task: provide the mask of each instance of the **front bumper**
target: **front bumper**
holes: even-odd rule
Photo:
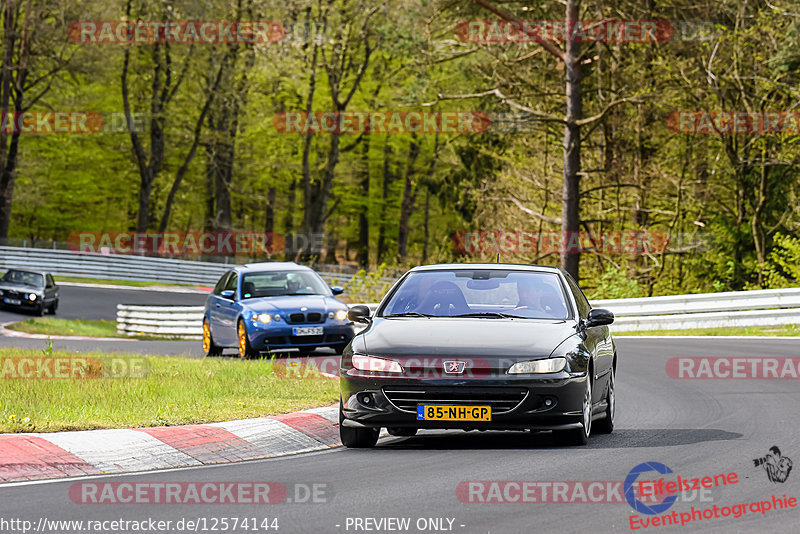
[[[582,427],[582,404],[587,378],[586,374],[553,373],[546,378],[516,377],[505,376],[460,381],[448,380],[420,380],[396,378],[382,378],[353,377],[344,372],[340,376],[344,420],[343,427],[411,427],[421,429],[562,430]],[[416,398],[420,404],[457,405],[493,405],[491,421],[452,421],[418,420],[416,410],[411,410]],[[517,395],[522,399],[512,405],[499,399],[513,399]],[[448,403],[447,399],[471,397],[466,401]],[[369,397],[370,403],[362,402],[365,395]]]
[[[283,324],[279,326],[273,323],[264,326],[248,324],[248,335],[251,346],[257,350],[268,351],[277,349],[327,347],[345,345],[351,341],[355,334],[352,324],[331,324],[327,322],[318,324]],[[323,327],[323,335],[293,336],[294,327]]]

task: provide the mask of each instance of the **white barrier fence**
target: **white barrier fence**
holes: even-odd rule
[[[599,300],[591,301],[592,307],[609,309],[615,314],[614,331],[674,330],[679,329],[721,327],[772,326],[800,324],[800,288],[765,290],[641,298]],[[202,332],[203,307],[143,306],[118,305],[117,318],[118,332],[130,335],[142,335],[171,336],[200,339]],[[370,310],[374,313],[378,303],[369,303]]]
[[[0,246],[0,273],[10,268],[45,270],[56,276],[154,282],[214,286],[221,276],[235,265],[231,264],[116,254],[83,253],[67,250],[8,247]],[[354,273],[336,272],[337,267],[332,265],[321,265],[317,272],[330,285],[334,279],[338,285],[344,285],[352,280]],[[380,282],[393,283],[396,278],[384,277]]]

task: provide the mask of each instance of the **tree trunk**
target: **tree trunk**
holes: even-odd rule
[[[398,234],[398,241],[397,256],[400,263],[405,262],[407,255],[407,247],[409,232],[410,219],[413,212],[417,193],[417,187],[413,180],[415,172],[414,166],[420,152],[420,146],[414,134],[409,144],[409,149],[404,180],[404,186],[401,204],[400,216]]]
[[[564,156],[561,224],[563,248],[561,254],[561,268],[579,281],[580,252],[569,244],[575,244],[580,221],[579,206],[580,174],[581,166],[580,151],[581,147],[580,128],[576,121],[582,118],[581,72],[579,63],[580,49],[580,40],[567,39],[565,46],[566,100],[566,122],[564,138]],[[566,17],[568,25],[579,24],[579,0],[567,0],[566,9]]]
[[[383,176],[381,204],[379,220],[377,252],[377,264],[380,265],[387,251],[386,240],[386,221],[391,183],[393,179],[390,167],[390,162],[392,151],[388,135],[387,134],[384,146]]]
[[[358,261],[361,268],[366,269],[369,267],[370,252],[369,245],[369,216],[368,212],[370,201],[370,163],[369,158],[370,140],[370,136],[366,135],[363,140],[362,153],[362,174],[360,184],[360,194],[363,200],[360,207],[359,214],[359,230]]]

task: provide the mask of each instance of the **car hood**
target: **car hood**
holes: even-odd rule
[[[0,283],[0,290],[9,290],[21,292],[40,293],[45,289],[40,287],[35,287],[22,284],[16,284],[5,282]]]
[[[567,338],[575,334],[574,321],[521,320],[499,319],[401,318],[390,319],[376,318],[372,325],[358,336],[362,338],[368,355],[393,357],[418,356],[473,357],[500,357],[515,358],[546,357]]]
[[[344,303],[333,297],[320,295],[304,295],[300,296],[288,296],[260,297],[249,299],[242,301],[242,305],[258,313],[290,312],[299,311],[303,307],[307,307],[306,311],[321,312],[335,311],[341,309],[346,309],[347,307]]]

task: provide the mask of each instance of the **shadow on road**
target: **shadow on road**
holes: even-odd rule
[[[741,438],[743,434],[716,429],[617,429],[610,435],[595,435],[590,438],[588,446],[582,447],[563,446],[551,432],[528,433],[518,432],[470,432],[422,433],[417,436],[400,440],[381,440],[377,447],[386,449],[451,450],[492,449],[504,450],[515,449],[523,450],[560,448],[569,449],[614,449],[660,447],[685,445],[716,441],[727,441]]]

